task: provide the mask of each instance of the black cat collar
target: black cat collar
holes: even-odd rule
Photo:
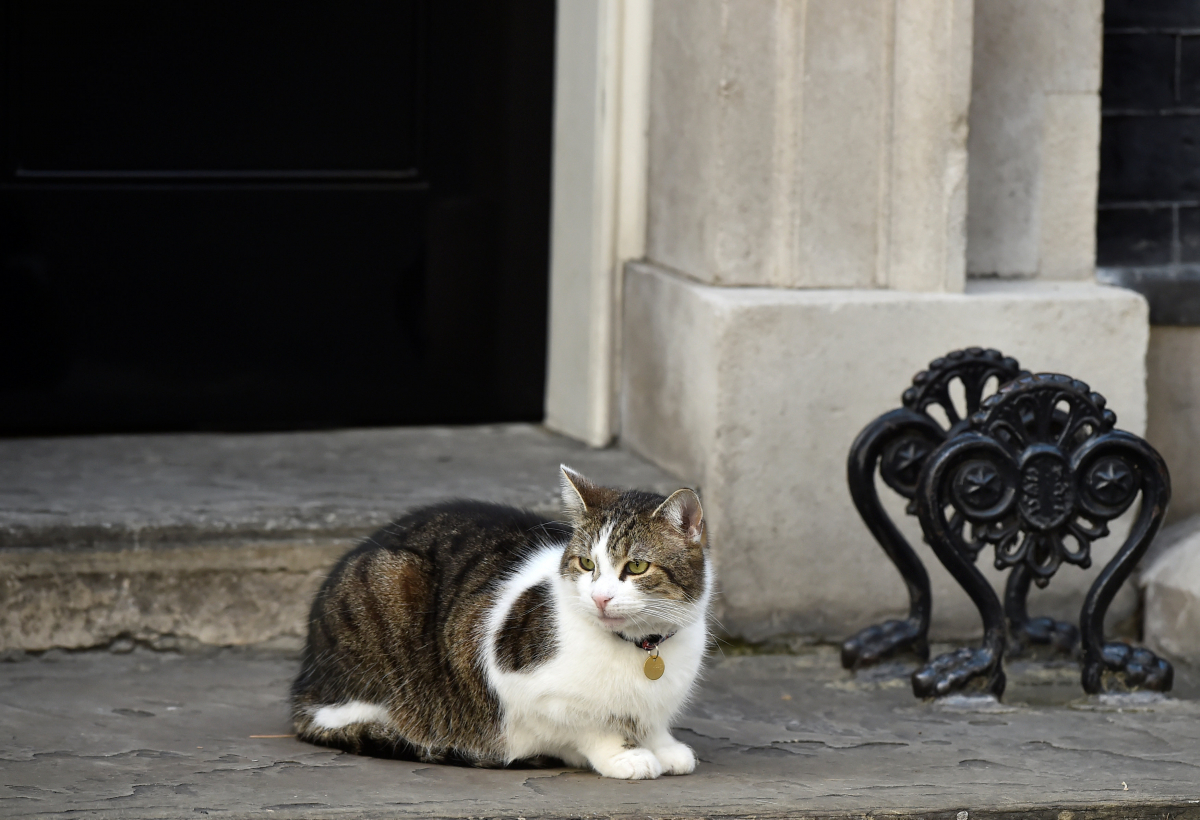
[[[674,631],[665,635],[653,634],[638,638],[629,638],[623,634],[619,635],[625,640],[636,645],[640,648],[647,651],[651,651],[657,648],[660,644],[676,634]]]

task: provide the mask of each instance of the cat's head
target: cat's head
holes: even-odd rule
[[[682,489],[667,497],[635,490],[620,490],[599,486],[564,465],[562,469],[562,498],[574,531],[561,559],[560,574],[570,586],[577,609],[604,628],[631,638],[651,634],[664,634],[704,617],[711,581],[707,553],[707,529],[700,500],[692,489]]]

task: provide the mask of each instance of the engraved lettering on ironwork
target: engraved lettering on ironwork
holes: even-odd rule
[[[1135,490],[1133,474],[1129,466],[1118,458],[1101,458],[1088,472],[1087,485],[1093,495],[1103,503],[1113,506],[1119,506],[1129,498]]]
[[[1022,468],[1019,504],[1024,517],[1034,527],[1041,530],[1051,529],[1064,524],[1074,508],[1074,492],[1068,467],[1061,457],[1047,453],[1028,460]]]

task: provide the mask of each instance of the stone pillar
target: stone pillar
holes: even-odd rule
[[[625,261],[643,256],[645,235],[646,129],[651,0],[567,0],[558,4],[556,27],[555,106],[550,309],[545,420],[546,426],[601,448],[609,443],[615,431],[615,366],[621,347],[619,327],[622,270]]]
[[[906,608],[904,585],[853,509],[846,484],[846,456],[855,435],[874,417],[896,407],[913,374],[952,348],[995,346],[1033,370],[1062,371],[1089,382],[1109,399],[1122,427],[1140,434],[1145,426],[1146,301],[1134,293],[1083,282],[966,282],[966,155],[973,17],[983,5],[964,0],[656,0],[652,36],[646,261],[626,266],[620,436],[624,444],[701,486],[721,580],[720,617],[727,630],[750,638],[782,630],[833,639]],[[979,631],[973,607],[928,550],[922,551],[933,581],[936,633],[961,637]],[[1091,575],[1066,571],[1031,603],[1038,613],[1075,618]],[[897,502],[892,509],[920,550],[918,527]],[[1084,217],[1062,204],[1071,220],[1092,220],[1093,200]],[[1097,547],[1096,562],[1104,561],[1115,543]],[[1074,261],[1054,269],[1075,277]],[[1034,248],[1054,237],[1036,234]],[[1022,157],[1029,146],[1005,148]],[[1071,36],[1092,37],[1086,26]],[[1128,597],[1113,612],[1130,610]]]
[[[968,236],[968,270],[970,274],[1067,280],[1091,280],[1095,271],[1095,229],[1100,127],[1101,34],[1103,0],[988,0],[976,4],[974,28],[974,66],[970,118],[970,170]]]
[[[924,291],[961,291],[964,271],[967,113],[969,98],[972,3],[966,0],[656,0],[653,25],[647,257],[708,284],[788,287],[891,287]]]

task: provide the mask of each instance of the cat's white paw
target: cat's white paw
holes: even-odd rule
[[[603,776],[616,779],[655,779],[663,773],[663,766],[654,753],[647,749],[641,748],[633,748],[618,753],[604,760],[593,762],[595,769]]]
[[[675,740],[672,744],[655,749],[655,754],[662,766],[663,774],[672,775],[684,775],[693,772],[697,763],[694,751],[688,746]]]

